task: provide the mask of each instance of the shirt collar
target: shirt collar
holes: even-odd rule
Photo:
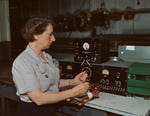
[[[26,50],[30,55],[38,61],[41,62],[41,61],[44,62],[46,62],[40,58],[30,47],[31,46],[27,45]],[[43,52],[44,56],[46,56],[45,53],[46,52]],[[47,57],[46,58],[47,60]]]

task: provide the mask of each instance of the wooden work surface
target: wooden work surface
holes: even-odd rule
[[[6,77],[0,77],[0,84],[4,84],[13,86],[14,85],[13,81],[11,77],[10,78]]]
[[[12,74],[11,72],[12,64],[13,61],[11,60],[1,60],[0,63],[0,83],[3,84],[13,85]]]

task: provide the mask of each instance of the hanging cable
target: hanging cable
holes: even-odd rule
[[[103,0],[102,1],[100,4],[100,8],[103,9],[105,8],[105,1]]]
[[[140,5],[140,0],[137,0],[137,5]]]

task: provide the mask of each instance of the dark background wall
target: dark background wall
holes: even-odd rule
[[[72,40],[72,38],[78,38],[93,37],[93,32],[95,31],[95,34],[97,38],[102,39],[108,39],[110,42],[111,48],[116,50],[118,45],[121,44],[132,44],[145,45],[149,45],[150,33],[150,26],[149,28],[150,22],[150,11],[149,7],[150,1],[148,0],[94,0],[23,0],[9,0],[9,12],[10,20],[11,40],[13,49],[24,49],[27,43],[24,41],[21,35],[21,30],[23,27],[28,18],[32,16],[43,16],[43,15],[47,16],[58,17],[65,16],[74,15],[82,11],[91,12],[98,9],[102,8],[102,7],[108,10],[108,11],[112,11],[112,9],[116,9],[120,11],[125,11],[127,7],[130,7],[135,10],[136,11],[142,11],[140,12],[136,12],[133,20],[124,20],[123,16],[119,21],[110,21],[110,24],[108,29],[104,29],[98,26],[96,26],[94,31],[93,30],[83,31],[76,31],[58,32],[57,30],[56,36],[56,40],[57,40],[53,46],[58,49],[67,48],[69,49],[73,47],[70,43]],[[142,10],[144,7],[144,11]]]

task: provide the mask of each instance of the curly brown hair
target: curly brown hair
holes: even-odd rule
[[[25,26],[22,31],[22,34],[24,38],[27,42],[33,42],[35,40],[33,36],[36,34],[42,34],[46,29],[46,28],[49,24],[54,25],[54,22],[51,17],[32,17],[34,18],[30,18],[27,22]]]

